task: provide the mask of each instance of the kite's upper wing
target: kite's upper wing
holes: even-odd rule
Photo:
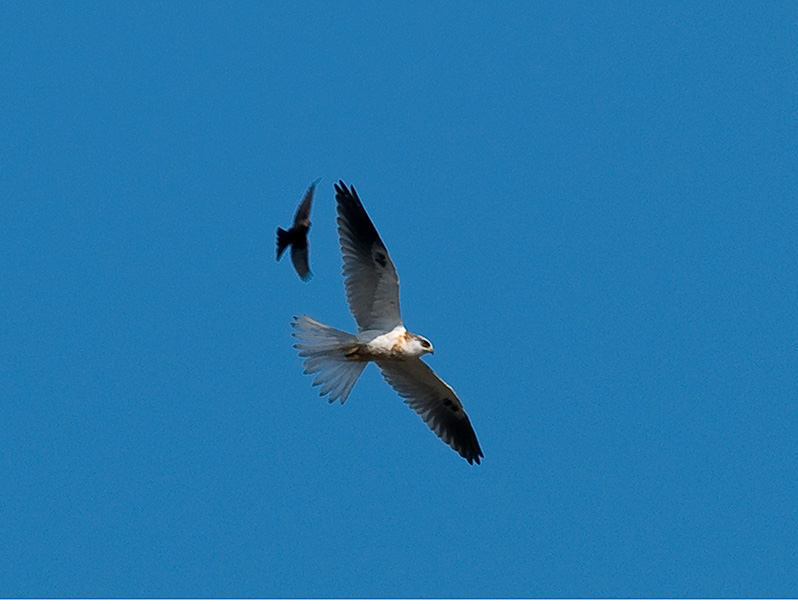
[[[457,452],[471,464],[475,462],[479,464],[484,455],[478,443],[476,435],[459,399],[450,386],[443,381],[419,358],[401,361],[376,361],[387,382],[404,398],[406,402],[442,440]]]
[[[314,193],[318,180],[315,180],[309,187],[304,197],[297,210],[294,221],[294,225],[298,225],[303,221],[309,219],[312,201]]]
[[[347,300],[360,332],[375,329],[387,332],[402,324],[399,303],[399,280],[387,250],[359,199],[354,187],[348,188],[341,180],[335,187],[337,203],[339,240],[343,257],[343,271]]]

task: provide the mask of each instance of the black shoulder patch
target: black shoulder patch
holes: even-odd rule
[[[455,413],[459,410],[458,407],[455,402],[448,398],[444,398],[442,402],[446,408],[447,407],[450,410]]]

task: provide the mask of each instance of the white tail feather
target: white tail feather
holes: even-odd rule
[[[305,315],[294,317],[292,324],[296,331],[291,335],[300,341],[293,346],[300,351],[298,356],[305,357],[303,364],[305,374],[318,374],[313,381],[314,386],[321,385],[320,396],[329,395],[330,403],[340,398],[341,404],[345,402],[363,370],[368,362],[348,360],[345,353],[358,343],[356,336],[323,324]]]

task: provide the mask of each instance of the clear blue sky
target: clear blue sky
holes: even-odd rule
[[[569,3],[373,3],[5,2],[0,10],[0,196],[0,442],[0,597],[798,597],[798,277],[796,7],[791,2]],[[303,312],[341,329],[355,329],[344,298],[332,186],[338,178],[356,186],[399,271],[404,324],[436,345],[430,364],[460,394],[486,455],[474,468],[439,441],[370,366],[343,407],[320,400],[292,347],[290,317]],[[287,261],[274,262],[274,229],[288,225],[308,184],[320,176],[309,243],[313,280],[302,284]]]

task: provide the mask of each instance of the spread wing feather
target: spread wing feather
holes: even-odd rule
[[[343,258],[343,273],[348,304],[360,331],[377,330],[387,332],[402,324],[399,303],[399,279],[388,252],[353,187],[348,187],[341,181],[335,185],[337,203],[339,240]]]
[[[452,388],[439,377],[422,361],[418,358],[404,361],[378,361],[377,363],[385,379],[421,418],[436,435],[470,463],[480,463],[480,458],[484,457],[471,423],[460,401]]]

